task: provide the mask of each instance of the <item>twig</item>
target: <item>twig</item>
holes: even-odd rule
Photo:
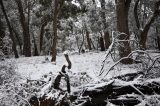
[[[104,71],[103,70],[105,62],[107,59],[109,55],[110,54],[114,44],[115,40],[114,36],[113,35],[114,32],[112,32],[112,42],[108,49],[106,53],[105,59],[103,60],[101,69],[100,70],[99,76],[101,76]]]
[[[133,85],[129,85],[133,88],[139,93],[143,96],[144,99],[145,97],[145,95],[138,89]]]
[[[156,61],[160,59],[160,57],[156,57],[150,66],[146,71],[145,78],[148,72],[149,74],[149,72],[153,67],[155,65]]]
[[[30,106],[31,106],[29,102],[27,102],[29,101],[25,99],[14,91],[12,90],[4,89],[0,89],[2,91],[9,91],[15,94],[24,101]]]
[[[113,31],[112,34],[112,41],[111,45],[110,45],[108,50],[107,50],[105,58],[102,63],[102,66],[100,70],[99,76],[101,76],[104,72],[103,68],[104,69],[105,62],[107,59],[109,55],[109,53],[110,55],[112,51],[114,46],[116,45],[114,44],[118,43],[120,46],[120,42],[125,42],[129,41],[127,42],[134,41],[137,43],[139,43],[135,40],[126,40],[126,39],[128,35],[127,34],[118,32],[118,36],[113,36],[116,34],[113,34],[117,32]],[[121,35],[123,35],[121,34],[126,35],[126,38],[122,39],[124,40],[120,40],[117,38]],[[113,60],[114,61],[113,57],[112,56],[111,54],[111,56]],[[121,46],[122,46],[122,45],[121,44]],[[137,52],[138,52],[138,51],[137,50]],[[140,51],[139,50],[139,52],[140,52]]]

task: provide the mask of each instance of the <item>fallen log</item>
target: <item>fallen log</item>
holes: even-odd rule
[[[87,87],[83,94],[81,95],[84,96],[88,96],[92,99],[91,100],[92,105],[96,105],[94,106],[98,105],[102,105],[107,103],[105,102],[104,102],[108,97],[112,91],[113,90],[113,86],[112,85],[114,82],[114,80],[111,81],[106,83],[100,84],[96,86],[96,85],[93,87]],[[104,86],[101,86],[102,85]]]
[[[142,101],[136,98],[132,98],[118,99],[122,96],[130,94],[137,95],[142,98],[142,99],[146,97],[145,95],[153,95],[155,94],[160,95],[160,81],[156,79],[154,80],[146,81],[142,82],[138,81],[128,81],[130,82],[119,80],[120,79],[116,79],[114,80],[110,80],[112,81],[96,84],[89,84],[82,87],[77,88],[78,90],[71,93],[70,96],[71,97],[67,97],[68,101],[69,99],[71,103],[74,103],[75,101],[79,101],[75,103],[78,104],[82,104],[83,102],[83,106],[106,106],[106,105],[108,101],[114,104],[118,105],[122,105],[122,104],[126,105],[133,106],[136,104],[138,104]],[[33,106],[45,106],[47,105],[42,105],[46,103],[45,101],[49,102],[48,106],[52,106],[56,98],[52,99],[46,99],[45,97],[43,98],[39,98],[38,100],[41,105],[38,105],[34,104],[36,103],[32,100],[29,102],[36,105],[32,105]],[[83,90],[81,89],[85,89],[81,95],[82,99],[84,97],[88,97],[91,99],[83,99],[85,100],[78,99],[80,96],[80,92]],[[35,98],[31,98],[33,99],[37,100]]]
[[[105,102],[105,100],[110,99],[117,99],[119,96],[129,94],[135,94],[139,95],[143,97],[145,95],[152,95],[156,93],[156,94],[160,94],[160,82],[155,81],[157,80],[150,82],[143,82],[139,83],[135,82],[128,82],[117,80],[113,80],[115,81],[111,81],[108,83],[105,84],[107,85],[99,84],[94,86],[89,88],[90,87],[86,87],[89,89],[85,89],[87,90],[83,93],[83,96],[87,96],[87,94],[90,98],[91,96],[91,103],[95,104],[96,105],[100,105],[100,104]]]
[[[129,73],[122,75],[116,76],[112,78],[111,79],[111,80],[115,79],[119,79],[125,81],[133,81],[133,80],[141,75],[145,75],[144,74],[142,71],[138,71],[140,72]]]
[[[140,103],[140,101],[136,99],[110,99],[109,102],[116,105],[121,106],[134,106]]]
[[[54,106],[55,104],[55,100],[54,100],[50,98],[46,99],[46,97],[44,96],[39,98],[35,96],[34,96],[30,98],[29,102],[31,105],[32,106]]]

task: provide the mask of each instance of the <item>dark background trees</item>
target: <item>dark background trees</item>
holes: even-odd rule
[[[15,38],[13,34],[13,31],[5,9],[4,5],[2,0],[0,1],[1,8],[5,18],[9,31],[10,34],[9,35],[11,39],[13,44],[12,44],[12,48],[15,55],[15,58],[17,58],[20,57],[18,56],[18,53],[16,48],[16,41],[15,41]],[[3,31],[2,31],[2,37],[3,37]],[[2,30],[3,30],[3,29]]]
[[[24,13],[23,5],[21,0],[15,0],[15,1],[17,5],[19,14],[19,18],[23,32],[23,44],[24,42],[23,47],[23,53],[26,57],[30,57],[31,55],[31,48],[30,39],[29,22],[30,18],[29,20],[30,15],[29,0],[27,0],[28,9],[27,14],[29,16],[26,17]]]
[[[84,50],[100,50],[102,51],[107,50],[111,43],[111,39],[112,31],[117,31],[121,33],[120,40],[129,40],[120,43],[121,45],[118,50],[121,58],[127,56],[131,51],[131,46],[129,41],[133,33],[134,33],[139,42],[141,49],[154,49],[159,48],[159,19],[159,0],[154,1],[136,0],[114,0],[116,1],[108,0],[91,0],[85,1],[75,0],[77,1],[69,0],[64,0],[60,1],[54,0],[11,0],[10,2],[2,0],[1,5],[0,22],[3,23],[0,27],[1,39],[1,47],[3,47],[3,38],[8,35],[12,42],[9,46],[12,46],[12,50],[16,56],[21,55],[28,57],[32,56],[45,55],[52,55],[52,61],[56,61],[57,52],[61,52],[68,49],[69,50],[83,49]],[[47,39],[46,32],[50,35]],[[129,60],[122,63],[129,63]],[[9,6],[10,4],[10,8],[6,8]],[[9,53],[10,55],[13,53]]]

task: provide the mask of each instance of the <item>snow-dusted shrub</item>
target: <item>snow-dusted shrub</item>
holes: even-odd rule
[[[70,79],[71,83],[70,81],[71,86],[76,87],[87,84],[93,80],[90,75],[86,72],[79,72],[77,73],[69,74]]]
[[[12,41],[9,36],[5,36],[3,39],[3,55],[4,53],[5,57],[12,56],[14,55],[12,49]]]
[[[142,102],[136,106],[160,106],[160,96],[156,94],[151,96],[146,96],[144,100],[142,100]]]
[[[0,68],[0,87],[1,85],[0,90],[0,96],[1,94],[0,99],[0,106],[14,106],[15,102],[14,104],[15,100],[14,101],[15,96],[13,94],[12,90],[11,92],[11,87],[13,87],[15,82],[17,81],[17,76],[18,76],[15,71],[15,64],[14,66],[13,62],[1,61]]]
[[[28,98],[31,94],[32,92],[33,94],[33,89],[31,89],[29,88],[29,84],[26,82],[19,83],[21,82],[19,82],[21,77],[17,74],[15,70],[16,68],[16,67],[13,61],[1,61],[0,68],[0,96],[1,94],[0,99],[0,106],[29,106],[28,99]]]
[[[6,85],[4,84],[9,83],[15,80],[16,77],[14,76],[16,75],[15,71],[15,67],[12,62],[1,61],[0,68],[0,85]]]

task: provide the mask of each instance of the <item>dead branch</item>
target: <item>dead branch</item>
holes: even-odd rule
[[[70,89],[70,82],[69,77],[65,69],[67,66],[68,70],[69,68],[70,70],[72,65],[71,62],[67,53],[64,53],[65,58],[68,64],[69,65],[63,65],[61,71],[60,73],[59,71],[59,73],[55,79],[55,80],[52,86],[53,86],[55,90],[56,89],[63,90],[58,86],[60,86],[60,82],[62,77],[64,77],[66,82],[67,82],[67,90],[69,94],[71,90]]]
[[[132,55],[135,53],[142,54],[146,54],[149,60],[149,61],[153,61],[148,53],[144,51],[140,50],[135,50],[137,51],[134,51],[131,53],[126,57],[121,58],[120,60],[116,62],[113,66],[109,68],[108,72],[106,73],[104,77],[107,76],[110,71],[118,64],[123,60],[128,59],[128,58],[132,59]],[[147,65],[149,64],[148,62]],[[136,61],[135,59],[134,61]],[[143,62],[143,61],[142,60],[142,62]]]
[[[127,36],[129,36],[124,33],[114,32],[113,30],[112,35],[112,42],[107,51],[106,50],[106,54],[105,58],[102,63],[99,75],[100,76],[104,73],[104,69],[103,71],[105,64],[105,62],[109,56],[110,54],[111,56],[113,61],[114,61],[116,60],[112,57],[113,51],[115,54],[113,55],[119,55],[115,53],[115,51],[116,47],[123,46],[119,43],[124,42],[134,42],[138,44],[138,40],[137,42],[135,38],[135,40],[127,40]],[[123,38],[125,39],[119,40],[119,36],[122,34],[127,35]],[[122,58],[124,59],[120,59],[119,62],[120,62],[125,59],[129,59],[127,58]],[[137,51],[138,53],[138,50]]]

